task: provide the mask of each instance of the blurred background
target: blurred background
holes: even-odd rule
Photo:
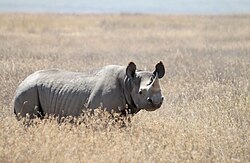
[[[153,13],[176,14],[241,14],[250,13],[250,0],[128,0],[124,1],[112,0],[63,0],[45,0],[41,1],[29,0],[0,0],[0,12],[31,12],[48,13],[46,12],[55,13]]]

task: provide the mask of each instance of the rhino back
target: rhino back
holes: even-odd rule
[[[103,107],[110,111],[113,109],[116,109],[125,107],[125,101],[122,92],[121,84],[122,76],[121,74],[125,71],[123,67],[119,66],[115,66],[111,65],[98,70],[87,73],[83,73],[71,72],[59,70],[52,70],[40,71],[39,79],[37,79],[37,85],[40,103],[42,108],[45,113],[65,116],[70,115],[76,116],[80,114],[84,110],[87,108],[91,108],[94,109],[98,107]]]
[[[40,113],[51,114],[62,116],[69,116],[67,115],[77,116],[84,110],[88,108],[94,109],[98,107],[104,107],[110,112],[113,108],[116,112],[125,107],[126,103],[123,94],[122,82],[125,74],[125,68],[121,66],[114,66],[110,65],[98,70],[86,72],[72,72],[54,69],[55,70],[41,70],[34,73],[27,77],[19,86],[16,92],[14,106],[16,114],[20,113],[24,117],[26,113],[33,115],[38,113],[36,110]]]

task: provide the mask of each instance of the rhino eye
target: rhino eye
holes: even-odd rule
[[[139,90],[139,94],[142,94],[142,90]]]

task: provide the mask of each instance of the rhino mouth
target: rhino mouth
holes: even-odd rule
[[[162,103],[162,101],[158,103],[154,103],[152,99],[148,98],[147,101],[150,106],[157,109],[161,107]]]
[[[144,110],[151,111],[153,111],[161,107],[162,103],[163,102],[161,102],[157,104],[153,103],[153,102],[150,98],[148,101],[148,105],[151,107]]]

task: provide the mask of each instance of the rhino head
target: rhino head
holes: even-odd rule
[[[136,65],[132,62],[130,62],[127,67],[126,69],[125,86],[126,92],[125,90],[125,95],[128,106],[130,109],[134,110],[135,113],[142,109],[144,109],[148,111],[153,111],[157,109],[162,105],[164,97],[162,95],[160,87],[159,80],[160,79],[164,76],[165,72],[165,70],[164,66],[162,62],[157,63],[153,72],[138,70],[136,69]]]

